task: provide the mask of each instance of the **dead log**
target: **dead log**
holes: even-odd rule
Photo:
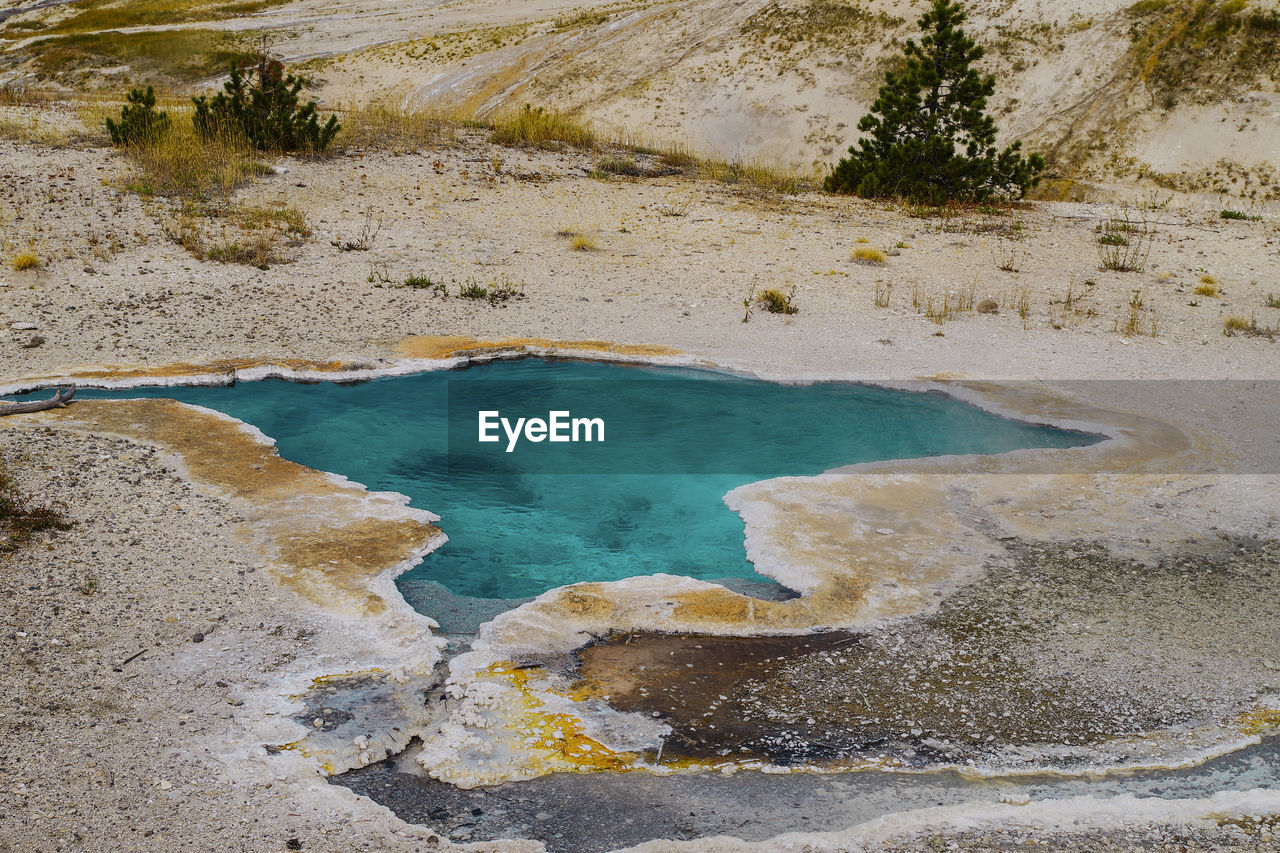
[[[19,403],[0,401],[0,416],[14,414],[36,412],[54,408],[63,407],[72,400],[76,390],[74,384],[67,389],[55,392],[54,396],[47,400],[23,402]]]

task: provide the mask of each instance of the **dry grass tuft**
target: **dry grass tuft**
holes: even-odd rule
[[[786,292],[776,288],[771,288],[764,291],[757,296],[755,302],[770,313],[789,315],[798,314],[798,308],[794,302],[795,288],[793,287]]]
[[[491,142],[496,144],[557,150],[567,146],[582,149],[593,149],[596,145],[596,137],[590,128],[564,113],[526,104],[523,109],[502,113],[492,120]]]
[[[233,62],[244,62],[252,59],[252,52],[242,49],[231,34],[215,29],[175,29],[171,30],[122,32],[112,30],[58,35],[41,39],[29,45],[36,66],[44,75],[55,76],[109,66],[130,65],[132,77],[140,82],[172,80],[190,82],[225,73]]]
[[[1231,315],[1224,320],[1223,329],[1224,335],[1229,336],[1241,335],[1255,337],[1265,337],[1269,340],[1274,341],[1280,330],[1274,327],[1260,326],[1254,316],[1246,318],[1236,315]]]
[[[10,266],[16,271],[23,271],[41,268],[42,262],[40,258],[34,251],[28,250],[24,250],[13,255],[10,259]]]
[[[597,248],[597,244],[595,240],[588,235],[582,234],[576,234],[570,240],[570,245],[572,249],[579,251],[592,251]]]
[[[439,146],[454,140],[454,123],[446,112],[438,110],[411,111],[399,106],[384,104],[370,104],[340,108],[342,127],[336,140],[335,151],[382,150],[397,153],[410,153]]]
[[[127,188],[145,196],[155,195],[188,199],[199,202],[226,202],[233,191],[268,171],[266,166],[257,159],[257,154],[245,141],[229,135],[207,138],[199,134],[184,117],[175,117],[172,130],[153,140],[129,146],[124,151],[137,168],[127,181]]]
[[[887,256],[885,252],[879,249],[867,246],[858,246],[851,253],[850,258],[859,263],[874,265],[881,265],[885,264],[887,260]]]
[[[21,106],[41,106],[53,100],[53,96],[44,90],[35,89],[16,83],[10,82],[0,86],[0,106],[8,107]]]

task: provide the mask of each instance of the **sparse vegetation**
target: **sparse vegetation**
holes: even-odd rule
[[[145,196],[161,196],[186,199],[208,206],[218,207],[228,205],[230,193],[268,170],[241,139],[231,135],[205,136],[196,132],[188,122],[176,122],[169,131],[154,138],[125,146],[124,151],[137,168],[126,180],[126,188]]]
[[[1158,324],[1154,311],[1147,306],[1145,298],[1141,289],[1134,289],[1128,301],[1128,310],[1123,326],[1117,321],[1115,325],[1117,330],[1126,337],[1146,335],[1153,338],[1158,336]]]
[[[496,144],[557,150],[566,146],[589,150],[596,146],[596,137],[590,129],[576,120],[560,112],[526,104],[522,109],[501,114],[493,120],[490,141]]]
[[[1127,207],[1097,226],[1098,237],[1096,241],[1102,267],[1114,271],[1142,271],[1149,256],[1154,229],[1144,214],[1136,215]]]
[[[48,34],[87,33],[126,28],[215,20],[254,13],[285,2],[285,0],[234,0],[227,2],[200,0],[131,0],[127,3],[112,3],[101,0],[89,0],[71,5],[75,13],[39,28],[39,32]]]
[[[888,308],[890,304],[892,289],[892,285],[877,283],[874,295],[874,305],[878,308]]]
[[[486,301],[491,305],[499,305],[508,301],[524,297],[524,284],[504,275],[486,285],[473,278],[469,278],[460,286],[458,295],[462,298],[482,300]]]
[[[415,111],[389,104],[379,103],[347,107],[341,110],[343,116],[339,132],[332,146],[340,151],[379,150],[397,153],[410,153],[433,147],[454,138],[455,123],[446,115],[431,111]]]
[[[647,175],[648,171],[636,163],[633,158],[607,157],[597,161],[591,175],[595,177],[621,176],[630,177],[642,177]]]
[[[1231,315],[1224,319],[1223,330],[1225,336],[1233,336],[1240,335],[1254,337],[1264,337],[1273,342],[1280,330],[1275,327],[1268,327],[1259,325],[1255,316],[1251,315],[1248,319],[1238,315]]]
[[[576,251],[593,251],[598,247],[594,237],[575,228],[562,228],[555,233],[557,237],[563,239],[568,240],[571,248]]]
[[[1261,221],[1262,217],[1259,215],[1246,213],[1239,211],[1227,209],[1220,210],[1220,218],[1226,220],[1249,221]]]
[[[668,193],[664,200],[658,207],[658,212],[664,216],[673,217],[686,217],[694,207],[695,200],[693,195],[680,195],[672,193]]]
[[[1264,306],[1268,308],[1280,309],[1280,295],[1269,293],[1264,297]]]
[[[759,294],[755,299],[755,303],[769,313],[791,315],[798,313],[798,308],[794,303],[795,288],[793,287],[785,292],[777,288],[769,288]]]
[[[382,218],[380,214],[375,217],[375,212],[372,206],[367,206],[363,213],[361,229],[354,238],[337,238],[330,241],[331,245],[343,252],[354,251],[366,251],[370,248],[380,231],[382,224]]]
[[[114,31],[88,32],[40,39],[29,46],[36,68],[45,75],[58,76],[106,66],[129,65],[134,79],[157,82],[169,80],[186,83],[214,76],[231,64],[252,61],[253,53],[243,49],[229,33],[211,29],[175,29],[169,30],[125,32]]]
[[[886,263],[887,259],[886,253],[882,250],[868,246],[857,246],[852,251],[850,257],[856,262],[871,265],[882,265]]]
[[[846,0],[805,0],[797,3],[770,3],[747,19],[742,28],[743,34],[772,52],[798,58],[816,49],[840,50],[863,35],[873,36],[903,25],[903,19],[868,9],[863,3]]]
[[[1028,255],[1017,236],[1000,235],[992,248],[993,262],[998,269],[1008,272],[1019,272]]]
[[[1273,68],[1280,55],[1280,12],[1274,9],[1259,9],[1244,0],[1192,0],[1185,2],[1158,0],[1140,0],[1128,9],[1133,21],[1130,32],[1138,74],[1151,91],[1156,102],[1171,110],[1184,96],[1196,103],[1205,103],[1237,88],[1243,80],[1250,80],[1258,73]]]
[[[200,219],[188,207],[168,230],[172,239],[182,245],[196,258],[254,266],[264,269],[289,259],[280,252],[282,242],[287,241],[296,245],[310,235],[311,231],[304,214],[298,209],[282,205],[264,207],[236,206],[220,211],[213,220],[205,219],[206,224],[215,221],[222,226],[219,238],[211,241],[205,239]]]
[[[57,509],[46,505],[34,504],[20,493],[12,477],[4,466],[0,464],[0,553],[15,551],[28,542],[35,533],[51,530],[67,531],[71,526]]]
[[[931,294],[923,293],[917,284],[913,284],[912,305],[918,314],[922,314],[929,320],[939,325],[955,319],[962,313],[973,313],[976,309],[976,286],[972,285],[964,290],[948,289],[939,294]]]
[[[218,262],[250,265],[265,269],[277,260],[273,252],[275,245],[274,235],[269,231],[258,231],[242,238],[213,243],[204,249],[204,257]]]
[[[759,161],[747,162],[736,160],[725,162],[712,159],[705,159],[698,162],[696,173],[700,177],[733,186],[784,195],[793,195],[811,188],[814,182],[809,177],[794,170]]]
[[[1194,288],[1194,293],[1199,296],[1212,297],[1220,296],[1222,292],[1218,286],[1212,276],[1203,276],[1200,284]]]

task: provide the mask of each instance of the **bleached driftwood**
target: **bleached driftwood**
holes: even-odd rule
[[[35,412],[64,406],[73,399],[76,387],[73,385],[67,389],[55,392],[54,396],[46,400],[33,401],[17,403],[0,401],[0,416],[14,414]]]

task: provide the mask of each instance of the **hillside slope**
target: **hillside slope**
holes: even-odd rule
[[[322,0],[201,5],[185,0],[191,24],[157,25],[139,12],[160,0],[79,1],[12,16],[1,28],[0,79],[35,75],[81,86],[112,85],[164,75],[166,66],[141,49],[130,54],[120,44],[205,34],[196,46],[210,55],[205,66],[189,63],[174,85],[208,85],[197,78],[268,31],[273,51],[310,69],[329,103],[390,99],[423,109],[446,103],[480,115],[529,102],[577,111],[606,133],[630,140],[685,144],[694,150],[744,162],[762,160],[822,171],[857,137],[856,126],[927,3],[917,0],[641,0],[635,2],[372,0],[351,4]],[[1260,202],[1280,197],[1274,163],[1280,162],[1280,15],[1276,0],[1086,0],[1080,3],[1047,3],[1042,0],[979,0],[970,5],[969,31],[989,49],[986,64],[999,83],[992,105],[1005,137],[1048,153],[1058,176],[1095,182],[1143,182],[1172,191],[1223,192]],[[117,30],[85,32],[74,24],[89,6],[134,11]],[[110,36],[111,49],[90,43]],[[213,33],[229,40],[215,50]]]

